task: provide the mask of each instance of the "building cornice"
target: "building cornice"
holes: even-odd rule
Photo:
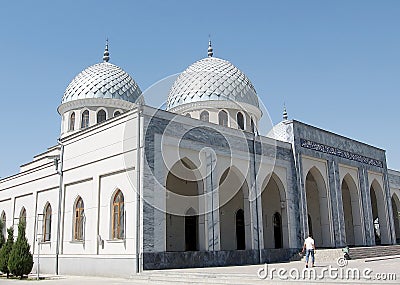
[[[136,104],[123,100],[119,99],[107,98],[88,98],[84,99],[79,99],[67,102],[60,105],[57,109],[59,114],[61,115],[68,111],[73,110],[74,110],[86,107],[98,107],[100,106],[105,107],[109,107],[120,108],[124,110],[128,110],[132,109],[135,105]]]

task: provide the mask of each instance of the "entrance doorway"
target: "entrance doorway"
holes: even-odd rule
[[[236,233],[237,247],[236,245],[237,250],[244,250],[245,248],[245,232],[244,215],[244,211],[241,209],[239,209],[236,214]]]
[[[280,214],[276,212],[273,217],[274,233],[275,248],[282,248],[282,221],[281,216]]]
[[[198,224],[197,220],[197,216],[186,216],[185,219],[185,251],[194,251],[198,250],[197,233],[197,228]]]

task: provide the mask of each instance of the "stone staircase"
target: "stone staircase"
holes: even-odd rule
[[[350,255],[351,259],[364,259],[369,258],[382,257],[400,255],[400,245],[390,245],[386,246],[382,246],[362,247],[354,247],[350,248]]]
[[[350,247],[350,256],[352,260],[357,259],[362,259],[382,257],[393,256],[400,255],[400,245],[389,245],[385,246],[381,246],[361,247]],[[336,249],[317,249],[315,256],[317,262],[333,262],[344,255],[341,248]],[[301,260],[295,256],[289,261]],[[305,261],[305,255],[300,259]]]
[[[321,262],[335,262],[338,258],[343,257],[343,254],[342,249],[317,249],[315,253],[315,256],[316,262],[320,263]],[[296,261],[300,260],[305,261],[305,253],[301,258],[297,258],[297,256],[295,256],[288,261]]]

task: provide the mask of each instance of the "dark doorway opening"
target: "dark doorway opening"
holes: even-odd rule
[[[282,223],[281,216],[280,214],[276,212],[273,217],[274,233],[275,248],[282,248]]]
[[[236,231],[237,245],[237,249],[240,250],[244,250],[245,248],[245,230],[244,215],[244,211],[241,209],[239,209],[236,214]]]
[[[186,216],[185,219],[185,250],[188,251],[196,251],[198,250],[197,243],[198,245],[197,238],[197,216]]]
[[[308,215],[308,224],[309,232],[308,234],[312,236],[313,236],[313,235],[312,220],[310,215]]]

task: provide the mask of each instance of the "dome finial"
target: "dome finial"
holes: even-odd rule
[[[106,43],[105,50],[103,56],[103,60],[104,62],[108,62],[110,58],[109,55],[108,46],[109,42],[108,44],[108,38],[106,39]]]
[[[213,49],[212,47],[210,35],[209,36],[208,51],[208,57],[212,57],[213,55]]]
[[[288,114],[286,108],[286,104],[284,103],[283,118],[284,121],[287,121],[288,119]]]

